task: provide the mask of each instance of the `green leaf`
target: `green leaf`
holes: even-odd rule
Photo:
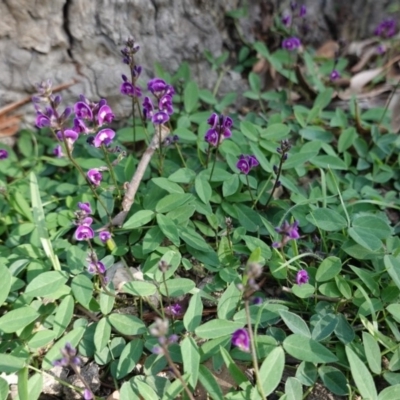
[[[341,342],[345,344],[347,344],[353,341],[355,337],[355,333],[353,328],[349,323],[346,318],[343,314],[337,314],[337,317],[338,321],[334,331],[336,335]]]
[[[18,371],[18,395],[19,399],[24,400],[29,400],[28,383],[28,369],[29,368],[25,367]]]
[[[99,322],[97,323],[94,335],[93,341],[97,352],[101,352],[106,346],[108,343],[110,339],[111,331],[111,326],[107,318],[101,318]]]
[[[284,351],[282,347],[277,347],[272,350],[266,358],[261,365],[259,372],[261,382],[265,395],[268,396],[276,389],[279,384],[281,380],[285,364],[285,355]]]
[[[174,210],[188,203],[193,200],[193,195],[188,193],[179,194],[177,193],[167,195],[160,200],[159,200],[156,206],[156,213],[166,213]]]
[[[317,378],[317,370],[316,366],[312,363],[303,361],[300,364],[297,368],[296,375],[295,375],[298,380],[304,385],[309,386],[311,386],[316,382]]]
[[[389,255],[385,255],[384,258],[384,264],[386,269],[390,276],[393,280],[397,287],[400,289],[400,260],[397,258],[393,256]]]
[[[199,379],[201,384],[204,388],[208,395],[214,400],[223,400],[223,394],[220,386],[213,375],[208,368],[203,365],[200,365],[199,370]]]
[[[381,374],[381,366],[382,358],[378,342],[376,340],[372,335],[366,332],[362,332],[362,336],[364,349],[368,364],[369,367],[373,373],[377,374]]]
[[[250,140],[256,142],[258,141],[259,133],[257,127],[252,122],[244,120],[240,122],[240,130],[243,134],[245,136]]]
[[[14,191],[10,193],[10,204],[11,208],[18,212],[21,215],[31,222],[34,222],[33,216],[29,205],[22,194],[18,191]],[[30,178],[32,179],[32,174]]]
[[[319,155],[321,156],[317,156],[312,159],[312,163],[316,166],[322,168],[336,170],[347,170],[348,168],[346,163],[337,156],[329,155]]]
[[[43,375],[40,373],[36,373],[30,377],[27,383],[28,391],[28,400],[37,400],[42,393],[43,381]],[[23,400],[23,398],[19,396],[18,396],[13,400]]]
[[[224,198],[225,197],[227,197],[236,193],[239,187],[240,182],[239,177],[237,174],[232,174],[231,177],[224,181],[222,189]]]
[[[321,366],[318,370],[319,375],[325,386],[333,393],[339,396],[344,396],[348,394],[348,383],[346,378],[342,372],[336,368],[329,366]]]
[[[338,257],[330,256],[325,259],[322,262],[319,266],[315,278],[317,282],[324,282],[328,281],[332,279],[337,275],[338,275],[342,268],[341,260]]]
[[[161,188],[168,192],[172,194],[175,193],[180,194],[185,192],[182,188],[182,187],[166,178],[162,177],[156,177],[152,179],[153,184],[154,183]]]
[[[197,175],[193,170],[186,168],[181,168],[176,171],[167,178],[172,182],[181,183],[187,184],[190,183],[194,180]]]
[[[121,379],[123,378],[131,372],[143,354],[143,350],[144,344],[143,340],[138,339],[134,339],[127,344],[124,348],[120,356],[117,367],[116,378]]]
[[[68,326],[72,318],[74,309],[74,300],[72,296],[68,294],[61,302],[57,308],[57,311],[54,318],[53,325],[53,330],[55,334],[57,339],[64,333]]]
[[[338,150],[341,154],[342,153],[352,146],[354,142],[357,137],[357,133],[355,128],[353,127],[349,127],[345,129],[344,129],[339,136],[338,145]]]
[[[205,252],[210,252],[211,248],[206,242],[202,236],[198,234],[195,230],[188,227],[186,228],[180,227],[179,230],[179,235],[184,242],[195,249]]]
[[[46,224],[45,216],[40,196],[39,187],[35,173],[32,171],[30,175],[30,187],[32,206],[33,214],[33,218],[40,240],[43,249],[46,255],[52,263],[53,267],[56,271],[61,271],[61,268],[59,260],[53,249],[51,240],[50,240]]]
[[[45,346],[54,340],[56,337],[55,333],[51,330],[43,329],[33,334],[33,335],[30,340],[29,339],[28,346],[32,349],[38,349]]]
[[[182,354],[184,355],[183,360],[183,364],[184,372],[189,376],[188,383],[190,384],[192,391],[196,388],[199,375],[199,371],[200,357],[199,350],[197,345],[193,338],[188,335],[180,344]]]
[[[8,268],[4,265],[0,265],[0,278],[1,276],[0,283],[0,306],[4,303],[7,298],[11,288],[12,277],[10,272]]]
[[[189,114],[193,112],[197,109],[197,105],[199,98],[199,90],[196,82],[194,81],[190,81],[186,86],[184,90],[183,99],[185,111]]]
[[[191,279],[183,278],[177,278],[173,279],[170,279],[165,282],[165,284],[160,285],[159,289],[161,294],[165,296],[175,297],[179,297],[184,295],[191,291],[195,287],[195,283]],[[165,285],[167,288],[166,290]]]
[[[146,327],[144,323],[140,319],[136,317],[131,315],[121,314],[117,314],[113,313],[115,314],[110,314],[107,318],[111,324],[116,330],[124,335],[138,335],[143,333],[146,331]]]
[[[71,289],[76,300],[82,305],[86,308],[89,308],[89,304],[92,298],[93,290],[93,284],[91,280],[87,276],[83,274],[78,274],[80,275],[75,276],[71,283]]]
[[[363,247],[373,252],[378,251],[382,246],[382,241],[369,232],[365,230],[365,228],[354,227],[350,227],[348,230],[350,237],[357,243]]]
[[[385,239],[391,235],[392,231],[391,227],[387,223],[387,222],[376,216],[372,215],[367,215],[363,216],[359,216],[353,220],[352,227],[366,230],[373,235],[379,239]]]
[[[250,72],[248,77],[251,90],[255,93],[260,93],[261,87],[261,81],[259,75],[253,72]]]
[[[54,361],[62,358],[61,349],[65,347],[66,343],[70,343],[74,347],[76,348],[84,333],[85,333],[86,327],[77,327],[57,341],[47,353],[44,358],[42,364],[42,368],[45,370],[51,369]]]
[[[212,195],[212,189],[209,183],[205,178],[200,175],[198,175],[195,180],[195,188],[196,192],[199,197],[204,203],[208,204]]]
[[[122,292],[125,292],[131,294],[135,296],[145,297],[153,295],[157,292],[157,288],[153,283],[144,281],[132,281],[123,285],[122,290]]]
[[[115,292],[112,283],[109,284],[108,290],[111,294],[106,293],[105,291],[101,291],[100,294],[99,303],[100,309],[103,315],[105,315],[109,314],[112,310],[115,302],[115,298],[112,294],[116,293]]]
[[[335,211],[327,208],[322,208],[312,211],[306,218],[307,220],[319,228],[325,231],[337,231],[342,229],[346,227],[347,223],[345,218]]]
[[[290,377],[286,380],[285,387],[285,393],[287,396],[287,400],[302,400],[303,396],[303,391],[301,382],[296,378],[292,377]]]
[[[10,374],[16,372],[22,368],[23,368],[26,362],[26,360],[17,357],[10,354],[7,354],[3,353],[0,358],[0,372],[5,372],[6,374]]]
[[[157,223],[159,227],[163,233],[174,245],[179,246],[180,244],[178,229],[176,225],[172,219],[162,214],[157,214],[156,219],[157,219]]]
[[[338,321],[336,315],[332,314],[327,314],[318,320],[318,321],[314,326],[312,333],[312,339],[318,341],[322,341],[330,336],[334,331],[337,325]]]
[[[195,334],[199,337],[203,339],[212,339],[227,335],[230,335],[238,329],[243,328],[243,324],[241,323],[224,320],[218,319],[214,319],[203,324],[195,329]]]
[[[185,327],[188,332],[193,332],[200,324],[202,319],[203,305],[201,298],[200,293],[195,293],[191,298],[187,309],[183,318],[183,322]]]
[[[39,313],[33,308],[28,306],[26,306],[10,311],[4,315],[0,319],[0,330],[6,333],[12,333],[17,331],[25,327],[35,320],[39,317]]]
[[[305,321],[299,316],[298,315],[288,311],[284,310],[280,310],[279,313],[281,317],[287,326],[293,333],[302,335],[309,338],[311,337],[311,333]]]
[[[162,400],[173,400],[177,398],[178,396],[184,389],[180,380],[176,379],[168,388],[164,393]],[[187,383],[188,379],[188,377],[185,373],[182,377],[183,381]]]
[[[345,350],[350,366],[351,373],[357,388],[362,397],[362,398],[370,400],[377,400],[378,398],[377,392],[373,378],[370,373],[368,369],[353,350],[347,345],[345,348]]]
[[[246,376],[239,368],[236,364],[231,357],[229,353],[225,348],[221,347],[220,346],[219,350],[222,356],[226,366],[228,368],[230,375],[234,380],[239,387],[245,390],[247,386],[249,386],[250,382]]]
[[[284,339],[283,346],[286,352],[292,356],[302,361],[306,361],[314,363],[326,363],[333,362],[337,361],[337,357],[329,350],[325,346],[314,340],[299,334],[293,334]]]
[[[0,379],[0,400],[7,400],[9,391],[8,384],[8,383],[5,379],[1,378]]]
[[[232,282],[225,291],[220,298],[218,302],[217,311],[218,318],[222,320],[224,319],[228,320],[232,318],[235,313],[238,306],[239,301],[243,293],[237,288],[237,284],[234,282]]]
[[[126,229],[134,229],[142,226],[145,225],[150,222],[153,218],[155,214],[154,211],[148,210],[140,210],[134,214],[124,223],[123,228]]]
[[[378,400],[390,400],[399,399],[400,397],[400,384],[399,384],[389,387],[386,388],[381,391],[378,397]]]
[[[53,271],[48,271],[40,274],[36,277],[28,284],[26,288],[25,295],[32,297],[46,297],[58,291],[66,282],[68,278],[67,274],[65,272]]]
[[[261,133],[261,137],[266,140],[271,141],[277,142],[282,140],[286,138],[289,134],[290,130],[290,127],[284,124],[280,123],[272,123],[274,124],[269,124],[267,128],[262,130]]]

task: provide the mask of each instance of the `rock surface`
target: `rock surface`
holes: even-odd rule
[[[121,61],[120,51],[126,38],[131,35],[142,45],[137,59],[144,69],[142,85],[148,77],[154,77],[154,65],[158,62],[169,72],[175,71],[184,60],[192,67],[192,74],[201,87],[212,87],[217,77],[216,72],[211,70],[203,55],[207,49],[216,57],[226,50],[238,50],[233,41],[237,35],[230,18],[226,18],[225,14],[244,4],[248,4],[248,17],[239,21],[243,36],[246,40],[264,39],[263,32],[272,21],[272,13],[288,8],[289,1],[271,0],[102,0],[95,1],[77,0],[43,0],[39,2],[28,0],[3,0],[0,4],[0,52],[3,56],[0,60],[0,107],[34,93],[34,84],[49,77],[56,85],[77,79],[78,83],[63,92],[64,102],[68,104],[74,103],[81,92],[94,101],[105,96],[118,117],[126,117],[130,109],[130,101],[119,94],[122,73],[128,73],[126,66]],[[376,25],[385,16],[384,11],[390,0],[377,1],[369,0],[304,0],[308,8],[307,23],[309,27],[304,39],[314,45],[318,45],[327,39],[362,37],[370,35]],[[241,92],[246,84],[240,76],[227,76],[221,87],[226,91],[232,90]],[[25,109],[26,113],[33,115],[33,107],[29,104]]]

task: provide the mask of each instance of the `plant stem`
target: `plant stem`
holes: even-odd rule
[[[163,353],[167,361],[174,374],[181,383],[190,400],[195,400],[194,396],[193,396],[179,371],[176,367],[169,353],[167,345],[164,344],[162,345]]]
[[[255,345],[251,322],[249,302],[248,299],[245,299],[244,302],[246,314],[247,323],[250,342],[250,345],[251,353],[256,381],[257,387],[260,395],[262,399],[266,399],[262,385],[259,374],[258,362]]]
[[[283,164],[285,159],[284,158],[284,157],[286,153],[284,152],[281,156],[280,161],[277,172],[275,181],[269,197],[264,207],[267,207],[271,200],[275,191],[279,184],[279,180],[281,173]]]
[[[182,163],[185,169],[187,166],[182,153],[179,145],[177,144],[179,143],[175,143],[175,148],[176,148],[181,159]]]
[[[118,199],[121,199],[121,194],[120,189],[118,185],[113,167],[112,163],[110,161],[109,156],[107,150],[104,145],[103,143],[102,145],[102,150],[104,154],[105,158],[105,160],[109,168],[109,171],[114,185],[117,191],[118,195]]]
[[[251,192],[249,180],[247,173],[245,176],[246,176],[247,187],[251,198],[251,200],[253,204],[253,209],[255,205],[255,203],[252,192]]]

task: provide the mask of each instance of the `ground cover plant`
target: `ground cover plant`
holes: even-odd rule
[[[247,76],[250,89],[243,94],[250,102],[246,113],[235,108],[236,93],[220,94],[198,87],[185,63],[173,76],[156,65],[154,78],[146,82],[141,78],[140,47],[130,38],[121,52],[128,71],[121,81],[121,101],[131,98],[133,116],[128,126],[116,129],[114,113],[105,99],[78,99],[74,105],[64,105],[61,96],[53,94],[50,80],[39,85],[33,100],[38,131],[21,131],[16,148],[4,147],[0,150],[0,307],[0,400],[8,398],[9,378],[16,376],[18,399],[39,399],[49,377],[55,375],[54,398],[112,399],[117,391],[121,399],[211,398],[216,399],[301,399],[311,397],[321,385],[338,398],[382,400],[400,398],[400,322],[399,155],[400,140],[393,130],[387,106],[362,110],[356,95],[349,96],[346,107],[338,107],[339,79],[351,79],[347,59],[338,52],[332,59],[317,58],[314,50],[301,44],[301,30],[307,11],[304,6],[292,4],[291,14],[277,15],[273,31],[280,45],[272,49],[262,42],[243,45],[235,68]],[[379,73],[361,81],[352,79],[359,91],[389,79],[382,65],[391,65],[397,48],[395,21],[387,19],[377,28],[376,55],[366,61],[365,68],[375,66]],[[286,80],[281,90],[264,90],[260,75],[248,69],[256,63],[266,65]],[[209,53],[210,67],[223,74],[227,55],[215,59]],[[229,383],[221,384],[221,370]],[[296,101],[296,93],[308,101]],[[241,10],[230,17],[241,18]]]

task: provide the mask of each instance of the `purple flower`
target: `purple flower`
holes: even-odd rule
[[[291,16],[290,14],[286,14],[282,16],[281,19],[282,24],[286,27],[289,27],[291,23]]]
[[[283,48],[289,51],[292,51],[300,47],[301,45],[301,40],[296,37],[291,37],[283,40],[282,45]]]
[[[309,276],[306,270],[302,269],[297,272],[296,278],[296,282],[299,286],[300,285],[308,283],[309,279]]]
[[[154,78],[149,81],[147,87],[150,92],[156,97],[160,97],[165,94],[169,87],[169,85],[163,80],[159,78]]]
[[[290,224],[286,221],[285,220],[281,227],[279,227],[275,228],[275,231],[282,235],[283,235],[291,239],[297,240],[300,236],[298,230],[298,221],[296,221],[292,224]]]
[[[382,21],[375,30],[374,33],[377,36],[379,36],[383,38],[389,38],[395,35],[396,33],[396,21],[393,19],[389,18]]]
[[[90,131],[90,129],[86,127],[84,121],[78,118],[74,118],[74,122],[73,129],[75,132],[80,133],[88,134]]]
[[[264,301],[262,297],[254,297],[252,301],[252,304],[255,305],[261,305],[263,302]]]
[[[170,115],[173,114],[172,97],[169,95],[164,95],[159,101],[159,110],[161,111],[165,111],[166,113]]]
[[[95,147],[100,147],[104,144],[106,146],[110,144],[112,140],[115,136],[115,132],[112,130],[108,128],[104,129],[103,129],[97,133],[95,137],[93,142]]]
[[[110,239],[111,239],[111,233],[108,231],[103,231],[99,233],[99,237],[102,242],[105,243]]]
[[[72,365],[79,366],[81,362],[80,358],[76,356],[77,352],[77,351],[70,343],[66,343],[64,347],[64,348],[61,349],[61,353],[63,356],[62,358],[53,362],[54,367],[55,366],[67,366]]]
[[[49,116],[47,116],[40,112],[38,112],[36,118],[35,125],[39,128],[47,127],[50,126],[51,122]]]
[[[78,208],[82,211],[87,214],[92,214],[92,210],[89,202],[79,202],[78,204]]]
[[[98,112],[97,119],[98,117],[98,122],[99,126],[101,126],[105,123],[106,123],[110,124],[114,119],[115,116],[114,115],[111,109],[108,105],[104,104],[106,105],[101,106]]]
[[[251,169],[259,165],[259,163],[257,159],[254,155],[241,155],[236,165],[236,166],[240,171],[246,175],[250,172]]]
[[[176,304],[172,304],[169,306],[165,307],[165,311],[167,315],[175,316],[179,316],[184,314],[184,312],[183,307],[178,303],[174,303]]]
[[[95,186],[99,186],[102,179],[102,175],[99,169],[95,168],[88,170],[87,176],[90,182]]]
[[[93,114],[91,109],[89,106],[89,105],[82,101],[78,101],[74,106],[74,111],[77,118],[81,119],[85,119],[92,120],[93,118]]]
[[[53,153],[57,158],[61,158],[64,157],[64,153],[63,153],[61,145],[57,145],[53,151]]]
[[[385,53],[386,52],[386,48],[385,45],[381,44],[377,46],[376,50],[379,55],[381,55]]]
[[[0,149],[0,160],[7,159],[9,155],[7,150],[3,149]]]
[[[307,13],[307,9],[305,5],[302,5],[300,8],[299,13],[299,17],[304,17]]]
[[[142,93],[141,94],[141,89],[137,86],[128,81],[125,81],[121,84],[120,89],[121,94],[123,94],[132,97],[141,97]]]
[[[242,328],[235,331],[232,336],[231,343],[238,348],[243,351],[248,352],[250,351],[250,342],[249,335],[247,330],[243,328]]]
[[[93,229],[89,226],[85,225],[79,225],[75,233],[75,237],[77,241],[89,240],[93,238],[94,237],[94,233]]]
[[[79,135],[77,132],[71,129],[66,129],[64,132],[60,131],[57,132],[57,138],[62,141],[63,141],[63,136],[69,143],[73,143],[78,139]]]
[[[150,98],[146,96],[143,101],[143,114],[146,119],[148,119],[152,118],[154,111],[154,107],[152,102]]]
[[[330,80],[333,81],[334,81],[340,78],[341,76],[339,72],[335,69],[334,68],[330,74]]]
[[[92,400],[94,398],[93,395],[93,393],[88,389],[86,387],[83,393],[83,399],[86,400]]]
[[[169,120],[169,116],[166,112],[162,111],[159,111],[154,114],[152,118],[152,123],[156,125],[161,124],[159,125],[163,124]]]
[[[219,144],[225,139],[231,138],[232,134],[231,129],[233,122],[230,117],[226,117],[222,115],[219,116],[215,113],[213,113],[206,122],[212,127],[206,132],[205,139],[210,145],[215,147]]]
[[[94,261],[90,262],[87,268],[88,272],[91,274],[99,274],[103,275],[106,271],[106,267],[105,266],[102,262],[98,261]]]

